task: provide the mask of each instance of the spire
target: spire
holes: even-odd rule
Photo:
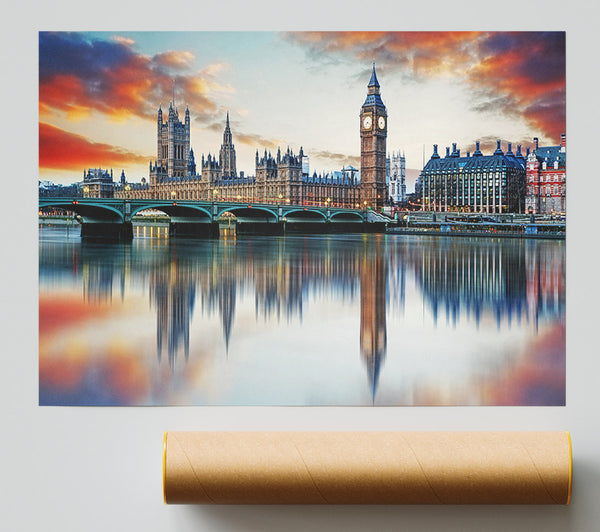
[[[227,110],[226,119],[226,125],[223,134],[223,144],[222,148],[225,146],[232,146],[232,134],[230,128],[229,116],[229,112]]]
[[[379,88],[380,87],[379,83],[377,79],[375,67],[375,63],[373,60],[373,64],[372,73],[368,86],[369,87],[375,87]]]
[[[385,109],[380,93],[380,85],[377,79],[375,68],[375,63],[373,63],[373,67],[371,77],[368,85],[367,96],[362,108],[367,107],[376,106]]]

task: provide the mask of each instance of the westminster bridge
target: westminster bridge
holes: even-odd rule
[[[169,234],[192,236],[219,236],[219,220],[226,212],[236,217],[236,229],[238,233],[280,234],[297,231],[321,233],[338,232],[382,232],[390,219],[371,210],[334,207],[330,205],[320,206],[281,204],[248,203],[225,201],[166,200],[63,197],[39,197],[39,209],[55,208],[73,212],[79,216],[82,237],[105,237],[121,240],[131,240],[133,236],[132,220],[135,215],[147,210],[160,211],[170,217]]]

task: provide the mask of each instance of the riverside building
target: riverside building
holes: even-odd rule
[[[373,66],[366,99],[360,109],[361,164],[360,171],[347,164],[339,171],[309,175],[308,158],[301,147],[297,155],[288,147],[285,152],[278,148],[275,156],[266,150],[262,153],[256,150],[254,176],[248,176],[237,170],[235,149],[228,113],[219,154],[202,155],[197,169],[195,156],[190,141],[190,113],[187,107],[183,123],[173,102],[170,103],[167,119],[163,122],[163,112],[160,106],[157,115],[157,159],[149,165],[149,183],[120,183],[115,186],[115,198],[146,198],[215,201],[222,200],[246,202],[282,203],[360,208],[374,208],[382,206],[389,198],[386,186],[386,158],[387,112],[380,95],[380,86]],[[395,160],[391,167],[399,169],[394,179],[402,193],[400,162]]]
[[[451,153],[447,146],[445,157],[439,157],[437,144],[433,146],[433,154],[421,172],[419,179],[422,210],[431,211],[450,211],[496,213],[522,213],[525,208],[525,189],[526,169],[525,158],[521,152],[521,145],[517,147],[516,154],[512,150],[512,143],[508,143],[506,153],[502,149],[499,139],[493,155],[484,155],[480,149],[480,143],[476,141],[476,148],[472,155],[468,151],[464,157],[453,142]],[[526,156],[530,155],[528,148]]]
[[[78,185],[80,191],[80,195],[84,197],[97,198],[112,198],[114,194],[114,190],[113,171],[100,168],[91,168],[83,172],[83,180]]]
[[[562,133],[560,146],[539,147],[539,138],[534,138],[534,146],[527,158],[527,189],[525,202],[526,212],[534,214],[560,214],[566,212],[566,135]]]

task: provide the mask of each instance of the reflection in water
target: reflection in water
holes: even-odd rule
[[[368,378],[370,402],[375,403],[390,336],[395,337],[393,357],[399,360],[411,356],[418,336],[431,334],[415,327],[424,327],[430,317],[433,330],[438,330],[440,313],[453,330],[472,327],[478,332],[483,321],[492,320],[497,331],[509,336],[514,328],[530,324],[529,336],[537,334],[540,321],[564,328],[565,286],[564,243],[538,240],[414,237],[383,235],[226,238],[219,240],[170,240],[158,230],[145,228],[131,244],[101,244],[68,240],[56,230],[44,229],[40,239],[40,294],[65,291],[67,286],[81,286],[84,304],[111,305],[116,294],[123,304],[132,300],[132,294],[148,294],[149,307],[156,317],[156,359],[159,366],[165,351],[172,374],[181,355],[186,365],[194,348],[190,340],[192,325],[217,317],[228,361],[233,339],[237,340],[235,355],[255,356],[258,365],[259,353],[244,353],[240,346],[251,339],[260,323],[294,327],[306,341],[319,332],[304,328],[303,321],[333,303],[342,305],[330,319],[335,319],[346,309],[356,309],[359,329],[355,346]],[[291,337],[288,345],[264,346],[281,357],[297,347]],[[256,325],[251,325],[246,318],[248,298],[253,298]],[[564,403],[564,374],[561,387],[552,401]],[[299,356],[315,355],[306,347],[298,346]],[[347,337],[356,331],[343,330],[330,333]],[[317,363],[330,356],[324,352]],[[407,307],[407,292],[413,302]],[[231,404],[246,404],[231,398]],[[352,405],[364,400],[350,399]],[[195,308],[202,316],[194,318]],[[448,346],[438,345],[441,352]],[[421,301],[420,308],[412,300]],[[402,373],[393,378],[402,380]],[[41,374],[40,389],[44,386]]]
[[[374,402],[379,377],[380,369],[385,357],[387,344],[386,327],[386,269],[381,240],[377,238],[374,242],[370,240],[363,250],[362,270],[360,276],[360,349],[362,358],[366,364],[372,396]]]

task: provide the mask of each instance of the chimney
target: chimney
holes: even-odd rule
[[[470,153],[471,152],[467,151],[466,156],[468,159],[470,157]]]
[[[535,137],[533,138],[534,146],[533,150],[537,150],[539,146],[539,138],[537,137]]]
[[[449,157],[450,153],[450,148],[448,147],[446,147],[446,157]]]
[[[456,143],[452,143],[452,153],[454,156],[457,152],[457,147],[456,149],[457,144]]]
[[[434,157],[438,157],[438,146],[439,145],[435,144],[433,146],[433,155]]]
[[[530,147],[527,147],[526,150],[526,156],[529,156],[530,152]]]

